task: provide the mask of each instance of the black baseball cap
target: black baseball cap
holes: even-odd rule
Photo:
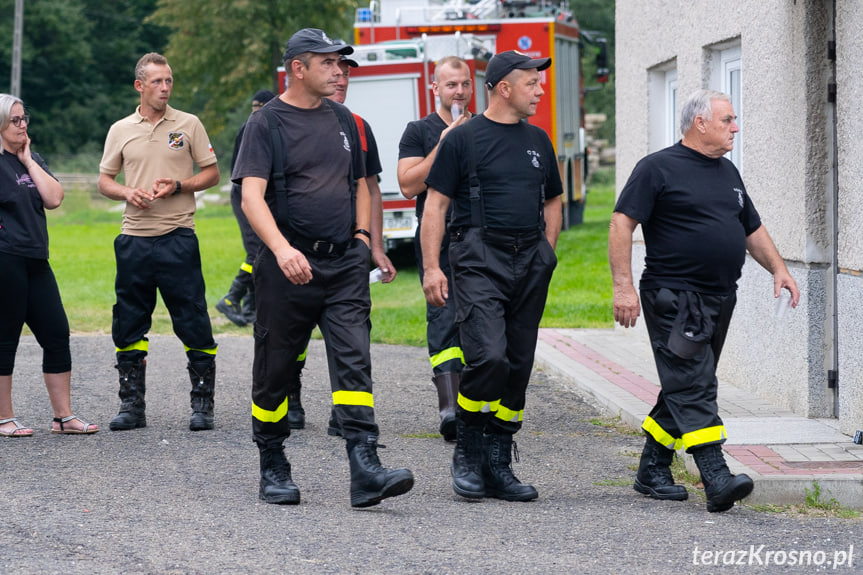
[[[518,69],[536,69],[540,71],[547,69],[551,64],[551,58],[532,59],[528,56],[515,50],[508,51],[499,53],[492,57],[486,69],[486,86],[491,89],[513,70]]]
[[[357,61],[353,59],[349,58],[344,54],[340,54],[340,61],[346,63],[349,67],[354,68],[360,67]],[[333,42],[338,45],[348,45],[343,39],[337,39]]]
[[[339,54],[346,55],[353,53],[353,48],[349,45],[336,43],[327,36],[325,32],[319,29],[311,28],[307,28],[297,31],[288,41],[283,57],[284,62],[290,60],[301,54],[309,52],[314,53],[327,53],[338,52]]]
[[[344,62],[349,65],[348,66],[352,68],[355,68],[359,67],[359,66],[358,62],[344,55],[340,56],[340,62]]]
[[[271,100],[275,97],[274,93],[269,90],[264,89],[256,92],[253,97],[253,102],[256,101],[264,104]]]

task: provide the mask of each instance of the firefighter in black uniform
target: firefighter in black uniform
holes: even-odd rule
[[[327,350],[334,405],[346,444],[351,472],[350,495],[353,507],[367,507],[411,490],[414,478],[410,470],[382,468],[377,453],[378,428],[374,416],[370,358],[369,233],[370,207],[358,131],[352,115],[343,105],[324,99],[335,91],[340,72],[339,55],[353,53],[351,46],[336,44],[319,29],[301,29],[289,39],[284,57],[288,80],[287,90],[249,118],[232,179],[242,185],[242,209],[264,245],[255,263],[254,276],[257,309],[252,396],[253,437],[260,451],[260,498],[270,503],[297,504],[301,498],[283,450],[283,442],[290,434],[287,378],[293,371],[315,323],[320,327]]]
[[[425,277],[423,287],[428,302],[441,307],[453,296],[465,366],[458,391],[457,436],[452,463],[453,489],[459,495],[469,498],[493,497],[513,501],[529,501],[539,496],[533,486],[521,483],[510,469],[514,434],[521,428],[526,391],[533,364],[537,335],[551,277],[557,261],[554,251],[562,220],[562,187],[553,146],[544,131],[523,121],[536,113],[536,107],[543,93],[540,72],[551,65],[550,57],[534,60],[513,50],[495,55],[488,64],[485,81],[490,93],[488,110],[453,130],[442,141],[426,181],[428,188],[421,239]],[[452,201],[454,208],[449,230],[452,285],[438,264],[447,210]]]
[[[410,122],[405,129],[399,145],[398,178],[402,194],[407,198],[416,198],[416,213],[418,224],[414,244],[421,283],[423,280],[423,265],[421,243],[422,218],[426,195],[425,181],[436,155],[439,143],[454,127],[462,125],[470,116],[467,106],[472,94],[472,82],[468,65],[464,60],[455,56],[447,56],[437,62],[432,87],[440,103],[438,110],[419,120]],[[427,343],[433,374],[433,382],[437,390],[440,419],[439,431],[446,441],[455,441],[456,431],[455,409],[464,358],[459,342],[454,303],[449,298],[442,307],[427,303]],[[438,264],[450,282],[452,278],[448,255],[448,236],[443,236]]]
[[[683,140],[638,162],[619,198],[609,227],[609,257],[614,286],[614,319],[624,327],[634,326],[640,311],[639,296],[634,287],[631,266],[632,234],[639,222],[642,226],[646,248],[645,268],[640,280],[641,302],[661,384],[656,403],[643,424],[646,440],[634,486],[635,490],[656,499],[686,500],[685,487],[674,484],[670,469],[675,449],[684,448],[692,454],[702,476],[709,512],[723,512],[752,491],[754,482],[746,475],[731,475],[720,448],[727,438],[724,426],[718,413],[716,368],[736,302],[736,281],[740,276],[747,248],[753,258],[773,275],[776,298],[783,288],[789,290],[795,307],[799,299],[799,290],[760,219],[735,166],[724,155],[732,150],[737,126],[729,96],[720,92],[697,90],[683,104],[680,123]]]

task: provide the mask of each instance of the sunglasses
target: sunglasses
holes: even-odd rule
[[[16,127],[20,127],[22,120],[25,124],[29,125],[30,121],[30,114],[26,114],[22,116],[14,116],[10,118],[10,122]]]

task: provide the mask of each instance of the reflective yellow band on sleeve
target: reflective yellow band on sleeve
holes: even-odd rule
[[[706,444],[716,443],[726,439],[727,435],[724,426],[720,425],[701,429],[683,434],[682,439],[684,447],[688,450],[693,447]]]
[[[283,419],[287,415],[288,409],[288,398],[286,397],[280,406],[273,411],[264,409],[252,403],[252,414],[254,418],[262,422],[269,423],[275,423]]]
[[[464,361],[463,351],[458,347],[450,347],[430,357],[431,366],[434,368],[446,362],[455,359],[459,359],[463,365]]]
[[[197,351],[210,355],[215,356],[217,352],[217,347],[215,347],[207,349],[203,349],[191,348],[187,346],[183,345],[186,352],[193,351]]]
[[[245,262],[243,262],[240,267],[241,270],[250,274],[254,273],[253,272],[253,266]]]
[[[659,443],[669,449],[677,450],[683,446],[683,441],[679,438],[675,438],[669,434],[654,420],[649,416],[647,416],[641,428],[648,433]]]
[[[521,422],[523,417],[523,410],[515,411],[508,408],[504,406],[499,404],[498,408],[495,414],[495,417],[503,421],[512,422]]]
[[[120,352],[137,351],[141,351],[148,352],[148,341],[145,339],[143,339],[130,345],[123,348],[116,348],[115,351],[119,353]]]
[[[500,400],[496,400],[491,402],[471,400],[459,393],[457,401],[460,407],[461,407],[466,411],[474,413],[492,413],[498,411],[500,404]]]
[[[366,392],[340,390],[333,393],[333,405],[345,405],[364,406],[372,408],[374,407],[373,397],[372,393]]]

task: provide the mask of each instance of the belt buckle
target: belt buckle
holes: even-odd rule
[[[334,246],[331,242],[325,242],[320,240],[316,240],[313,244],[312,249],[315,253],[324,253],[328,255],[332,253]],[[326,250],[320,249],[326,245]]]

